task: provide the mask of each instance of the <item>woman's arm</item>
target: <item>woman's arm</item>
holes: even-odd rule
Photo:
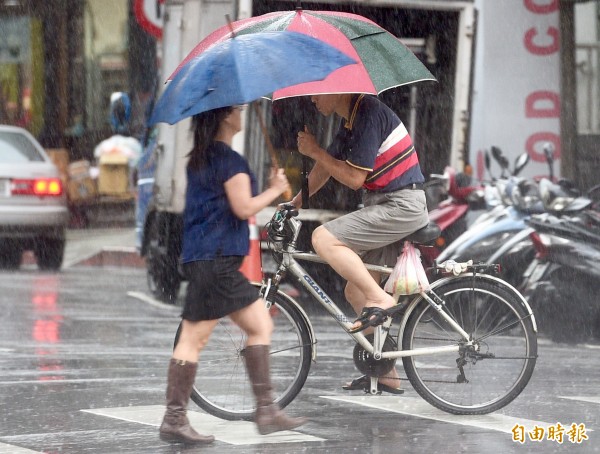
[[[259,211],[268,206],[288,188],[288,182],[283,169],[278,169],[272,171],[269,181],[269,188],[252,198],[250,176],[245,173],[238,173],[224,183],[225,190],[229,204],[234,214],[239,218],[244,220],[258,213]]]

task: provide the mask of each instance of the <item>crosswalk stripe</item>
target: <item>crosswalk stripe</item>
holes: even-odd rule
[[[188,410],[187,414],[191,424],[200,434],[213,434],[217,440],[234,445],[243,445],[287,443],[322,442],[327,440],[295,431],[284,431],[262,436],[258,434],[254,423],[245,421],[228,421],[206,414]],[[89,409],[81,410],[82,412],[158,427],[164,414],[165,407],[160,405],[151,406],[121,407],[111,408]]]
[[[513,417],[497,413],[473,416],[452,415],[444,412],[432,406],[420,398],[384,396],[372,396],[367,396],[346,397],[328,396],[320,396],[327,399],[355,404],[396,413],[460,425],[477,427],[483,429],[494,430],[506,433],[512,433],[513,427],[517,424],[528,427],[541,426],[545,427],[553,424],[557,421],[551,423],[518,417]]]
[[[3,443],[0,443],[0,454],[42,454],[38,451],[35,451]]]
[[[576,401],[580,401],[589,403],[593,403],[600,404],[600,397],[580,396],[558,396],[558,398]]]

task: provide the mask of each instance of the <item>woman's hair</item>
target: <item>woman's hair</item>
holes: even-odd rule
[[[193,147],[188,155],[189,159],[188,166],[194,170],[198,170],[207,164],[206,150],[214,139],[218,131],[220,123],[233,111],[232,105],[203,112],[192,117]]]

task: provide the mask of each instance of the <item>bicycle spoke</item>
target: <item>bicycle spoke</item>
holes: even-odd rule
[[[211,414],[224,419],[250,419],[255,412],[255,401],[242,356],[246,338],[243,332],[231,321],[223,320],[216,325],[207,344],[202,351],[192,398],[195,403]],[[281,407],[285,407],[297,394],[304,383],[310,367],[312,345],[308,329],[296,305],[274,292],[272,304],[277,309],[271,312],[274,327],[271,340],[270,362],[271,378],[274,399]]]
[[[513,293],[494,283],[479,283],[475,287],[470,280],[465,286],[460,278],[434,290],[438,298],[444,301],[443,310],[464,330],[470,335],[471,341],[466,344],[454,331],[450,324],[424,301],[412,313],[404,332],[403,349],[430,348],[454,344],[459,346],[459,353],[441,353],[403,358],[406,373],[417,392],[429,402],[445,411],[461,414],[474,414],[485,413],[504,406],[518,395],[531,376],[537,354],[535,338],[529,315],[525,313]]]

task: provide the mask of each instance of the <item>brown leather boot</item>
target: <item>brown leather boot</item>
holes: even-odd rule
[[[159,429],[160,437],[163,441],[180,442],[187,444],[210,443],[216,439],[212,435],[206,436],[198,434],[191,426],[186,415],[187,411],[187,406],[195,378],[197,369],[197,363],[187,362],[171,358],[169,365],[166,395],[167,406],[163,421]]]
[[[253,345],[245,348],[244,355],[246,366],[256,399],[257,403],[257,409],[255,415],[255,423],[257,424],[259,433],[263,435],[278,431],[293,429],[307,422],[307,418],[292,418],[287,416],[273,401],[269,365],[269,345]]]

